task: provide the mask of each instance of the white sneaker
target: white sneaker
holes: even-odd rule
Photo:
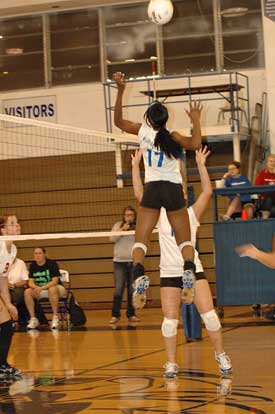
[[[193,271],[191,270],[184,270],[182,278],[183,283],[182,296],[182,302],[188,304],[189,304],[193,303],[195,294],[195,285],[196,279]]]
[[[221,353],[217,355],[215,351],[215,358],[218,363],[220,371],[223,374],[231,374],[233,370],[231,361],[228,355],[224,352]]]
[[[173,378],[177,376],[178,372],[178,364],[174,363],[168,361],[163,367],[164,367],[165,371],[164,376],[167,378]]]
[[[134,308],[137,309],[141,309],[145,306],[146,300],[146,291],[149,287],[150,280],[148,276],[143,275],[143,276],[138,277],[134,282],[133,287],[134,289],[132,299],[132,303]]]
[[[37,318],[36,317],[32,317],[29,322],[27,326],[27,329],[35,329],[39,326],[39,322]]]
[[[59,320],[58,316],[53,316],[51,324],[51,329],[58,329],[59,321]]]

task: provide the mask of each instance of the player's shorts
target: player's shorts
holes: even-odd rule
[[[160,280],[160,287],[171,287],[178,288],[182,289],[183,287],[182,277],[161,277]],[[195,274],[196,277],[196,281],[206,279],[204,272],[199,272]]]
[[[186,203],[184,198],[182,184],[173,183],[168,181],[151,181],[153,182],[146,183],[144,187],[144,192],[142,200],[140,205],[146,208],[155,209],[160,210],[162,206],[168,211],[175,211],[185,207]]]

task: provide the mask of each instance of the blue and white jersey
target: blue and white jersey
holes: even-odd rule
[[[143,155],[145,170],[145,183],[156,181],[168,181],[173,183],[182,184],[182,179],[180,169],[179,160],[173,158],[169,158],[161,151],[157,149],[154,145],[155,137],[157,133],[154,129],[145,123],[141,127],[138,134],[140,145]]]
[[[181,277],[183,273],[184,260],[176,242],[172,229],[167,217],[166,210],[163,208],[161,208],[160,213],[158,224],[159,235],[160,253],[160,277]],[[199,254],[195,248],[196,242],[196,236],[197,230],[200,225],[195,215],[193,208],[190,207],[187,209],[189,218],[191,234],[191,241],[193,246],[195,250],[194,255],[194,262],[196,266],[196,272],[203,272],[203,267],[199,258]]]

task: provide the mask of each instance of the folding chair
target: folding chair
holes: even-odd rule
[[[60,280],[65,288],[66,290],[66,296],[59,298],[58,311],[60,315],[60,317],[62,325],[63,325],[65,321],[68,326],[69,320],[68,306],[67,306],[69,294],[71,290],[71,285],[69,273],[68,271],[60,269]],[[42,308],[45,313],[52,313],[52,310],[51,305],[48,298],[42,298],[38,301]]]

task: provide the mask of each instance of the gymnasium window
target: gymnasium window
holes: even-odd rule
[[[118,71],[126,72],[128,77],[146,76],[152,74],[152,58],[156,57],[156,27],[149,20],[147,14],[147,4],[139,4],[104,8],[105,32],[105,45],[106,75],[110,78],[112,73]]]
[[[50,15],[51,63],[51,76],[53,85],[60,85],[87,82],[100,81],[100,66],[99,43],[98,14],[97,10],[90,9],[77,12],[61,13]]]
[[[224,68],[228,70],[254,68],[264,67],[264,51],[262,25],[261,4],[260,0],[242,0],[241,4],[238,0],[223,0],[221,13],[222,15],[222,30],[223,38],[224,60]],[[240,6],[244,9],[243,14],[237,15],[226,16],[226,10]]]
[[[165,74],[170,75],[185,74],[197,72],[208,72],[216,70],[214,29],[212,0],[195,1],[193,0],[185,0],[183,1],[174,1],[174,14],[172,20],[167,24],[163,26],[164,69]]]
[[[32,88],[44,86],[43,46],[42,17],[25,17],[1,21],[0,30],[0,91]]]

